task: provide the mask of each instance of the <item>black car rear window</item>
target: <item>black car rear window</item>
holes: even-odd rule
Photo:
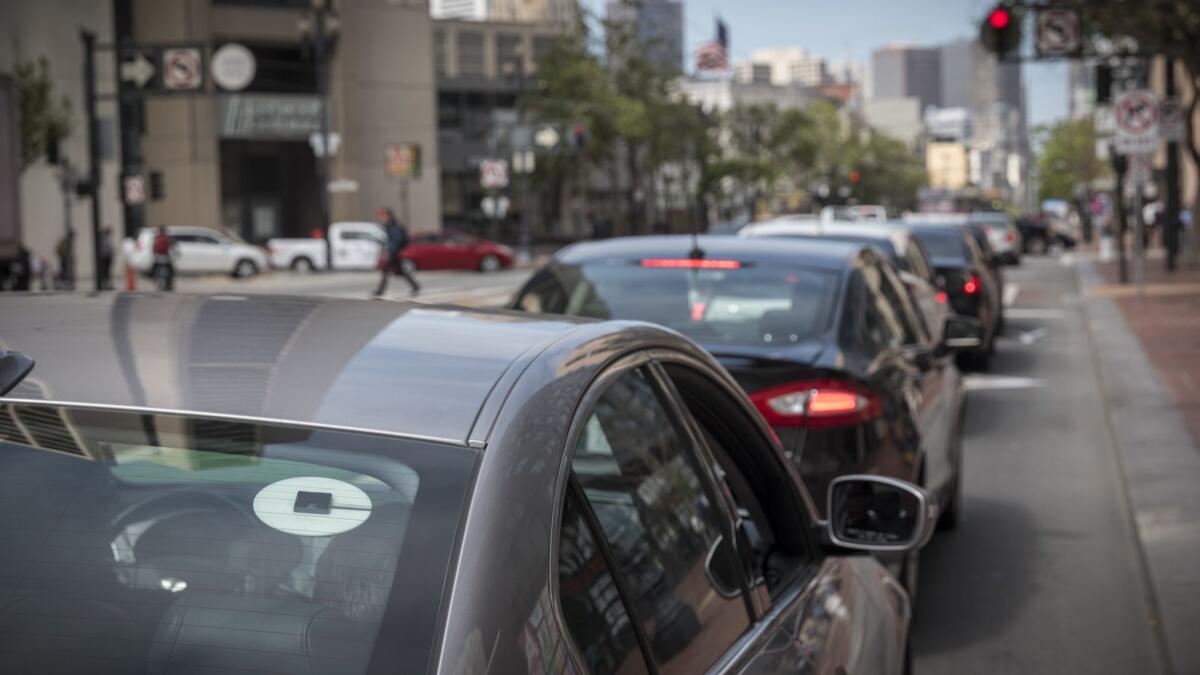
[[[434,640],[441,595],[474,453],[464,448],[357,434],[155,414],[102,411],[44,405],[0,404],[0,528],[6,540],[0,555],[0,673],[78,672],[85,662],[89,673],[184,672],[269,672],[359,673],[376,663],[390,672],[426,672]]]
[[[970,257],[961,231],[953,227],[932,229],[921,229],[915,231],[916,236],[924,244],[930,258],[947,258],[964,260]]]
[[[840,282],[837,272],[794,265],[729,261],[730,267],[701,269],[665,266],[645,266],[641,260],[613,260],[551,267],[528,285],[516,302],[518,307],[527,311],[611,319],[642,320],[670,327],[701,343],[738,345],[788,344],[798,342],[828,330],[837,305]]]

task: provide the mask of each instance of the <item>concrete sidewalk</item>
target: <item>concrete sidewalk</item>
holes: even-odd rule
[[[1147,265],[1145,296],[1140,299],[1116,283],[1116,263],[1095,263],[1087,253],[1078,257],[1077,268],[1090,334],[1095,350],[1116,455],[1126,478],[1127,496],[1141,545],[1165,648],[1174,673],[1200,673],[1200,544],[1200,382],[1200,272],[1178,272],[1168,277],[1159,265]]]

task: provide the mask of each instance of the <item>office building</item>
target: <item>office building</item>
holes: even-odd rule
[[[941,106],[941,60],[938,48],[901,45],[893,45],[874,51],[872,55],[872,87],[871,98],[886,99],[916,98],[922,111],[930,106]]]
[[[430,14],[435,19],[487,20],[489,13],[488,0],[429,0]]]
[[[810,54],[804,48],[796,47],[768,48],[755,50],[749,58],[738,60],[735,64],[735,77],[744,82],[762,82],[762,73],[769,73],[769,83],[779,86],[796,85],[814,87],[835,81],[831,75],[826,60],[822,57]]]
[[[606,18],[611,22],[632,27],[637,39],[646,45],[649,59],[658,66],[681,72],[684,68],[683,37],[683,24],[684,8],[681,0],[610,0],[606,6]]]

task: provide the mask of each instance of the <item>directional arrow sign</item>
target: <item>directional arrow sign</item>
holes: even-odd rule
[[[144,88],[149,81],[155,76],[156,70],[153,63],[143,53],[137,52],[131,60],[122,61],[120,67],[120,80],[133,83],[139,89]]]

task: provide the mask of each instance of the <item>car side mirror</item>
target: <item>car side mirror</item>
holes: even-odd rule
[[[853,549],[879,552],[916,550],[928,542],[936,525],[938,510],[936,499],[928,492],[910,483],[887,477],[867,475],[846,475],[833,480],[828,489],[827,528],[830,541],[837,546]]]
[[[956,315],[948,316],[945,322],[941,346],[943,353],[977,348],[983,345],[985,334],[984,325],[978,320],[971,317]]]

